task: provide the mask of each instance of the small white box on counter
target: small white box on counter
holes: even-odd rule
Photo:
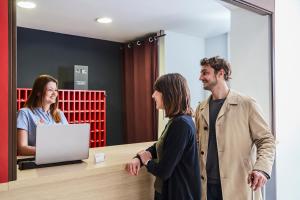
[[[104,161],[105,159],[105,153],[101,152],[95,152],[94,156],[95,162],[95,163],[99,163]]]

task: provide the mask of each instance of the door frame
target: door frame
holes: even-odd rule
[[[17,115],[16,102],[17,98],[16,94],[17,86],[17,43],[17,35],[16,31],[17,27],[16,22],[16,0],[7,0],[9,4],[8,12],[9,16],[9,46],[8,50],[9,54],[8,78],[9,82],[8,84],[9,88],[8,99],[9,104],[8,111],[9,111],[8,118],[8,127],[9,125],[8,134],[8,181],[16,180],[17,176],[16,163],[17,150],[16,119]],[[267,2],[265,1],[263,6],[254,3],[258,1],[250,0],[246,1],[240,0],[220,0],[226,2],[251,11],[263,15],[270,15],[270,29],[271,39],[270,43],[271,53],[271,124],[272,132],[276,138],[275,119],[275,76],[274,55],[275,51],[274,49],[275,45],[274,40],[274,8],[274,0],[271,0]],[[266,189],[266,193],[269,194],[274,193],[275,196],[271,198],[266,197],[266,200],[270,199],[276,200],[276,192],[276,174],[274,173],[276,168],[276,162],[273,168],[273,176],[268,185]]]
[[[239,7],[261,15],[268,15],[270,20],[269,28],[270,34],[270,48],[271,56],[270,60],[271,74],[271,115],[271,129],[274,136],[276,139],[276,118],[275,113],[276,113],[275,90],[275,1],[273,0],[263,0],[265,1],[257,0],[220,0],[232,4]],[[277,195],[276,190],[277,192],[276,181],[276,160],[273,165],[272,174],[272,178],[268,182],[267,186],[265,187],[264,194],[264,200],[277,200]]]

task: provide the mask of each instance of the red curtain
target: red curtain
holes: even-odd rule
[[[158,76],[158,47],[157,40],[151,40],[147,39],[144,41],[131,43],[124,46],[123,80],[124,80],[123,88],[124,96],[123,94],[124,122],[124,139],[125,143],[130,143],[143,142],[157,140],[157,125],[158,113],[155,107],[155,103],[152,98],[153,89],[153,85]]]

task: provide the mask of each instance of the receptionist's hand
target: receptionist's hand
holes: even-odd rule
[[[141,166],[140,160],[138,158],[134,158],[130,161],[132,162],[127,163],[125,167],[125,170],[131,175],[137,176]]]

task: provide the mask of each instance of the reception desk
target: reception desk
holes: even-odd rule
[[[17,171],[17,180],[8,183],[0,184],[0,200],[30,200],[34,199],[61,200],[118,200],[153,200],[153,187],[154,177],[148,173],[145,168],[142,168],[138,176],[130,176],[124,169],[126,163],[139,151],[153,144],[153,142],[142,143],[123,145],[95,148],[90,150],[90,157],[82,163],[68,165]],[[94,163],[94,152],[101,152],[105,153],[105,161],[100,163]]]

